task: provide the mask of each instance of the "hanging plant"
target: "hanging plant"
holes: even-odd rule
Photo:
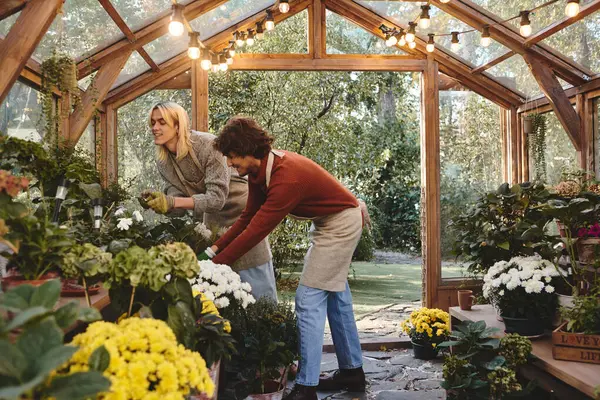
[[[532,130],[528,137],[530,149],[530,154],[532,154],[535,174],[534,179],[535,181],[546,182],[546,176],[547,168],[545,156],[546,150],[547,121],[545,116],[540,114],[533,114],[527,117],[531,118],[532,124]]]
[[[51,148],[56,148],[58,144],[58,140],[61,129],[61,119],[69,117],[71,107],[63,107],[60,111],[54,98],[55,90],[57,90],[60,94],[62,101],[72,106],[76,106],[80,100],[76,65],[73,59],[67,55],[60,53],[55,50],[51,56],[42,63],[41,67],[42,81],[41,85],[42,113],[42,117],[45,124],[44,138]]]

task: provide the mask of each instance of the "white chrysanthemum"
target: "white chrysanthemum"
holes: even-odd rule
[[[548,284],[545,288],[545,291],[548,293],[553,293],[555,290],[553,286],[549,285]]]
[[[248,305],[255,302],[254,297],[250,294],[251,290],[251,286],[246,283],[242,283],[239,275],[228,266],[216,264],[209,260],[199,261],[200,271],[199,275],[192,282],[194,288],[201,291],[215,302],[215,305],[219,308],[228,307],[232,299],[238,300],[244,308]]]
[[[128,230],[133,223],[133,222],[132,218],[119,218],[118,221],[117,228],[120,230]]]
[[[211,230],[206,227],[207,226],[202,223],[198,223],[193,230],[201,236],[206,240],[210,240],[212,234]]]

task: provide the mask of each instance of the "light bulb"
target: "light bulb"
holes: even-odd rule
[[[460,48],[460,44],[458,43],[452,43],[451,45],[451,49],[453,52],[457,52]]]
[[[176,36],[180,36],[184,33],[183,18],[183,10],[182,6],[178,4],[174,4],[172,7],[172,13],[171,13],[169,26],[168,28],[171,35]]]
[[[264,31],[263,27],[262,22],[258,21],[256,25],[256,39],[261,40],[264,36]]]
[[[452,39],[451,40],[451,49],[453,52],[457,52],[460,48],[460,44],[458,35],[460,34],[454,30],[451,34]]]
[[[407,32],[405,36],[405,41],[409,43],[414,42],[415,38],[415,35],[413,33]]]
[[[188,50],[188,54],[189,58],[194,59],[198,59],[200,56],[200,49],[197,47],[189,47]]]
[[[412,43],[411,41],[408,45],[409,48],[411,49],[415,49],[417,44],[416,43],[414,40]]]
[[[397,44],[397,38],[393,35],[387,35],[386,41],[385,42],[386,46],[391,47]]]
[[[580,10],[579,0],[569,0],[566,5],[565,12],[566,16],[571,17],[577,16]]]
[[[432,53],[435,49],[434,34],[429,34],[429,39],[427,44],[426,47],[427,52]]]
[[[279,11],[284,14],[288,12],[289,12],[290,7],[288,1],[289,0],[280,0],[279,5]]]
[[[252,46],[255,42],[254,38],[252,37],[248,37],[247,41],[246,39],[246,43],[248,46]]]
[[[532,31],[531,22],[530,24],[529,15],[529,11],[522,11],[521,14],[520,29],[520,33],[522,36],[527,37],[531,35]]]
[[[220,61],[219,67],[222,72],[227,71],[228,67],[228,65],[226,59],[222,56],[219,57]]]
[[[200,64],[201,68],[206,71],[207,71],[211,69],[211,61],[206,59],[203,59]]]
[[[229,50],[228,50],[231,57],[234,57],[236,53],[236,51],[234,47],[230,47]]]
[[[266,13],[267,14],[265,22],[265,29],[268,31],[272,31],[275,27],[275,25],[273,15],[271,10],[267,10]]]
[[[435,49],[435,45],[433,44],[428,43],[426,46],[426,48],[427,52],[431,52],[430,53],[434,51]]]
[[[406,39],[405,35],[402,35],[399,40],[399,42],[398,42],[400,46],[405,46],[406,44]]]
[[[422,10],[419,21],[419,25],[422,29],[426,29],[429,28],[430,24],[430,17],[429,12],[430,8],[428,5],[427,5],[420,6]]]
[[[233,59],[232,57],[228,57],[227,59],[226,57],[226,63],[229,65],[233,64]]]
[[[416,35],[415,29],[416,23],[412,22],[409,22],[409,26],[408,30],[406,34],[405,40],[409,43],[413,42],[415,39],[415,33]]]
[[[446,3],[450,2],[450,0],[440,0],[440,2],[445,4]]]
[[[489,26],[484,26],[482,32],[481,38],[481,42],[480,42],[483,47],[488,47],[491,43],[491,38],[489,30]]]
[[[212,72],[219,72],[220,68],[219,58],[217,55],[213,54],[211,60],[211,68]]]

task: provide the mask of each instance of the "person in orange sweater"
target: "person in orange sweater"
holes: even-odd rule
[[[306,255],[302,274],[295,298],[300,358],[294,389],[286,396],[285,400],[317,400],[316,390],[337,390],[364,391],[366,382],[362,364],[362,355],[347,277],[352,256],[361,236],[363,219],[360,206],[355,196],[328,172],[310,159],[296,153],[271,149],[273,138],[251,118],[235,117],[228,121],[214,143],[215,148],[226,156],[228,165],[236,169],[240,176],[248,176],[249,190],[246,208],[231,228],[206,251],[215,263],[230,265],[263,239],[288,215],[299,218],[312,220],[311,245]],[[340,369],[330,376],[320,378],[320,366],[326,317],[328,319]]]

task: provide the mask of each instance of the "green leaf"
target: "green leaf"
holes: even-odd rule
[[[34,363],[42,355],[54,348],[62,345],[63,341],[63,332],[61,331],[53,317],[48,317],[39,323],[29,327],[24,330],[17,340],[17,346],[19,349],[25,356],[29,363]]]
[[[91,322],[98,321],[102,319],[102,315],[101,314],[96,308],[92,307],[83,307],[78,309],[78,315],[77,319],[83,322],[89,323]]]
[[[474,332],[483,332],[486,327],[486,325],[485,321],[476,321],[471,324],[470,329]]]
[[[53,397],[59,400],[84,400],[90,398],[95,398],[98,393],[107,392],[110,388],[110,380],[97,371],[90,371],[88,372],[79,372],[66,376],[60,377],[53,379],[48,389],[45,394],[49,397]]]
[[[497,244],[497,247],[501,248],[505,250],[509,250],[510,248],[510,244],[507,240],[506,242],[504,242]]]
[[[487,386],[488,383],[482,380],[476,379],[472,381],[472,383],[470,387],[473,389],[479,389]]]
[[[23,394],[31,390],[44,381],[45,377],[38,375],[32,379],[22,384],[23,385],[5,387],[0,390],[0,399],[7,400],[19,400]]]
[[[168,314],[167,323],[176,335],[178,342],[182,344],[188,349],[192,349],[193,345],[193,338],[195,330],[195,322],[194,315],[189,305],[179,300],[175,305],[168,305]]]
[[[97,199],[102,197],[102,188],[100,184],[98,183],[84,184],[86,183],[79,183],[79,187],[83,190],[90,199]]]
[[[39,355],[35,363],[37,375],[41,375],[45,377],[65,363],[71,358],[78,348],[74,346],[61,345],[51,349],[44,353]]]
[[[25,309],[29,307],[30,300],[32,296],[35,291],[35,287],[31,285],[27,284],[23,284],[18,286],[11,289],[2,296],[2,307],[8,310],[13,311],[20,311]]]
[[[64,330],[72,325],[76,322],[79,312],[79,305],[76,301],[71,301],[58,309],[54,314],[55,319],[59,327]]]
[[[497,356],[488,362],[482,364],[484,368],[485,368],[491,371],[495,370],[503,365],[506,361],[504,357],[502,356]]]
[[[31,297],[30,306],[40,306],[45,307],[50,310],[54,308],[60,296],[61,287],[61,283],[59,279],[54,279],[48,281],[42,285],[38,287]]]
[[[495,338],[493,338],[481,343],[481,346],[488,346],[494,348],[498,348],[500,341],[499,339]]]
[[[108,367],[110,363],[110,354],[103,344],[95,350],[90,356],[88,363],[89,363],[90,369],[100,372],[104,372]]]
[[[4,332],[9,332],[26,324],[32,320],[42,317],[50,312],[47,308],[40,306],[36,306],[38,307],[29,308],[22,312],[16,315],[4,328]]]
[[[5,340],[0,340],[0,375],[3,375],[16,378],[20,380],[23,372],[27,367],[27,361],[23,355],[16,346]]]
[[[179,300],[192,307],[194,302],[193,293],[191,285],[187,279],[178,277],[174,277],[173,279],[164,286],[164,292],[172,304],[176,304]]]
[[[440,347],[449,347],[459,345],[463,342],[460,341],[445,341],[437,345],[438,349]]]

